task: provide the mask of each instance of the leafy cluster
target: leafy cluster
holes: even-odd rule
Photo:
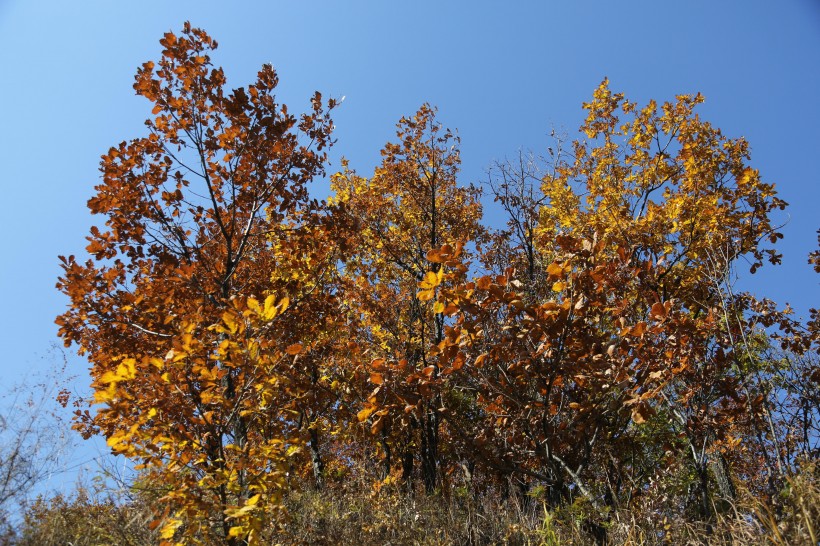
[[[584,138],[564,148],[560,139],[546,160],[495,165],[486,187],[507,215],[507,225],[497,230],[482,223],[481,188],[459,185],[459,138],[439,124],[429,104],[399,121],[396,140],[386,145],[372,176],[359,175],[347,162],[331,179],[332,196],[325,202],[311,199],[307,186],[325,173],[335,102],[316,93],[301,117],[276,101],[277,74],[266,64],[252,85],[227,92],[223,70],[212,65],[210,54],[217,44],[205,32],[186,25],[181,35],[165,34],[161,61],[142,65],[134,89],[154,105],[145,136],[112,147],[101,159],[102,181],[88,207],[106,223],[91,230],[85,263],[67,256],[58,286],[70,299],[69,309],[57,319],[61,337],[89,359],[95,395],[90,407],[78,407],[76,425],[85,435],[102,434],[114,453],[134,459],[163,490],[151,527],[165,544],[258,544],[272,536],[294,536],[293,508],[313,491],[343,494],[352,483],[398,504],[418,493],[471,500],[488,493],[536,508],[546,537],[552,513],[573,513],[579,532],[603,542],[622,510],[635,510],[660,541],[674,531],[665,521],[693,521],[707,532],[748,494],[764,498],[773,511],[789,478],[818,453],[818,322],[799,323],[770,303],[732,290],[736,264],[779,263],[774,213],[786,205],[750,164],[748,143],[729,138],[695,114],[701,95],[640,107],[602,83],[585,107]]]

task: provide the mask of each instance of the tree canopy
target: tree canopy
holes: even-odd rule
[[[262,66],[254,83],[228,91],[224,71],[211,63],[216,41],[187,23],[180,34],[166,33],[160,60],[141,65],[133,88],[153,105],[144,136],[113,146],[101,159],[102,181],[87,206],[105,222],[90,229],[86,261],[64,256],[58,286],[71,303],[57,319],[60,336],[90,361],[94,400],[77,411],[76,426],[85,436],[103,435],[114,453],[133,459],[162,488],[154,525],[165,543],[257,544],[286,524],[285,500],[292,489],[340,487],[332,478],[358,472],[377,489],[397,483],[402,491],[452,494],[457,488],[541,491],[550,510],[584,501],[591,507],[585,518],[600,531],[615,509],[643,507],[660,517],[684,517],[709,524],[745,490],[774,499],[790,475],[818,454],[818,320],[801,323],[769,301],[733,289],[736,270],[779,263],[777,212],[787,206],[753,166],[747,141],[727,137],[696,114],[703,96],[680,95],[670,102],[639,105],[611,90],[607,79],[595,90],[577,142],[556,142],[546,158],[496,164],[483,188],[459,183],[459,139],[427,104],[401,121],[372,176],[359,175],[346,159],[331,179],[331,196],[319,202],[309,191],[311,182],[325,175],[335,101],[315,92],[300,116],[276,100],[278,77],[271,65]],[[494,198],[506,215],[505,226],[489,226],[482,217],[482,197]]]

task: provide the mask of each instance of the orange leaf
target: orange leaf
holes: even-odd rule
[[[561,265],[556,262],[552,262],[547,268],[547,273],[551,276],[558,276],[563,275],[564,269]]]
[[[441,250],[437,249],[434,249],[427,252],[426,257],[427,260],[434,263],[441,263],[445,260],[442,256]]]
[[[377,358],[372,361],[370,365],[375,370],[380,370],[384,369],[385,365],[385,359],[383,358]]]
[[[633,408],[631,416],[633,421],[637,424],[641,424],[647,421],[647,419],[651,417],[652,413],[651,409],[648,405],[644,404],[640,404]]]
[[[653,318],[657,318],[662,319],[666,317],[667,312],[665,307],[662,303],[658,302],[653,305],[650,313]]]
[[[357,418],[359,422],[363,422],[364,421],[375,411],[375,407],[369,407],[363,409],[357,413]]]

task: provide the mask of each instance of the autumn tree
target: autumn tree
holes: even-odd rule
[[[424,387],[438,375],[437,363],[429,352],[443,339],[444,314],[433,302],[435,289],[417,295],[417,283],[436,278],[438,266],[427,259],[427,252],[444,244],[463,245],[480,241],[483,231],[480,225],[481,209],[476,188],[457,186],[457,175],[460,163],[459,139],[437,121],[433,107],[424,104],[415,115],[399,120],[396,143],[388,143],[382,151],[383,160],[370,178],[361,177],[349,168],[332,178],[333,202],[345,208],[358,235],[353,238],[352,253],[345,264],[345,274],[352,284],[347,295],[358,311],[356,322],[361,325],[358,342],[365,350],[360,365],[367,365],[371,389],[359,418],[370,421],[372,433],[379,437],[386,474],[392,468],[394,451],[399,451],[404,479],[411,480],[415,459],[419,461],[426,490],[432,491],[437,483],[440,440],[439,394]]]
[[[820,432],[817,310],[805,325],[772,302],[734,289],[738,269],[778,263],[776,212],[786,205],[751,165],[747,141],[728,138],[697,115],[700,94],[640,107],[602,83],[587,104],[582,137],[567,147],[560,137],[542,160],[528,155],[492,166],[486,186],[503,213],[503,227],[483,227],[479,188],[459,185],[459,137],[441,125],[429,104],[401,120],[372,175],[360,176],[344,159],[327,203],[310,198],[309,184],[325,172],[335,102],[314,94],[308,112],[297,117],[276,100],[277,73],[266,64],[250,86],[228,90],[224,73],[209,58],[218,44],[203,31],[186,24],[181,34],[166,33],[160,60],[140,67],[133,89],[153,104],[145,135],[112,147],[101,159],[102,181],[87,206],[104,220],[88,235],[87,260],[64,256],[58,286],[70,303],[57,319],[60,337],[90,361],[93,399],[77,403],[76,426],[85,436],[103,435],[114,453],[135,460],[153,495],[132,506],[79,497],[39,502],[30,511],[30,541],[51,531],[44,518],[72,537],[85,522],[142,518],[155,498],[161,499],[149,527],[108,535],[176,543],[248,545],[293,534],[284,517],[285,499],[294,507],[350,493],[340,477],[358,471],[376,491],[398,480],[411,493],[420,479],[426,492],[468,502],[500,490],[492,506],[505,506],[510,482],[550,510],[568,513],[603,544],[615,514],[632,509],[647,520],[648,534],[666,539],[666,517],[711,531],[720,510],[738,504],[738,485],[772,505],[785,484],[816,459]],[[1,453],[10,478],[0,485],[0,507],[40,469],[21,443]],[[454,487],[459,475],[464,485],[489,484],[489,493]],[[321,525],[298,536],[321,536]]]
[[[57,287],[70,298],[69,309],[56,320],[66,345],[75,344],[92,365],[93,408],[78,412],[78,425],[84,435],[103,434],[114,452],[141,462],[167,489],[163,539],[183,535],[232,544],[257,541],[263,522],[275,520],[290,458],[303,443],[294,402],[310,384],[293,363],[303,347],[297,338],[304,331],[292,322],[300,315],[299,300],[319,282],[302,274],[317,266],[298,241],[312,237],[319,205],[308,198],[308,183],[323,172],[332,124],[319,92],[312,97],[309,112],[297,117],[276,100],[277,73],[265,64],[253,84],[227,92],[224,71],[212,65],[210,54],[218,44],[203,31],[186,24],[181,34],[165,33],[160,62],[146,62],[137,72],[134,90],[153,104],[152,117],[146,121],[147,134],[111,148],[101,160],[102,181],[88,204],[92,213],[105,217],[105,226],[92,227],[86,249],[91,258],[83,262],[72,257],[61,257],[63,272]]]
[[[554,500],[570,495],[569,484],[593,502],[625,503],[646,488],[656,469],[679,463],[694,470],[700,515],[708,518],[710,477],[726,467],[721,447],[749,439],[738,432],[739,423],[755,412],[754,399],[744,388],[745,350],[741,334],[753,329],[741,302],[749,300],[722,292],[715,278],[740,259],[748,260],[753,271],[766,261],[777,263],[780,257],[770,245],[780,237],[770,215],[785,205],[749,164],[748,144],[742,139],[730,140],[694,113],[701,96],[682,96],[659,107],[654,101],[642,108],[611,91],[606,80],[595,93],[582,129],[587,139],[576,141],[564,160],[556,161],[540,186],[546,202],[539,209],[532,247],[549,259],[544,283],[552,290],[534,302],[522,289],[527,274],[511,266],[505,273],[458,282],[455,289],[442,291],[439,302],[460,307],[457,324],[448,330],[442,349],[448,360],[469,360],[450,380],[469,381],[478,395],[484,422],[465,432],[490,465],[537,480],[555,491]],[[512,209],[512,226],[525,217]]]
[[[722,413],[730,394],[740,389],[735,364],[741,356],[731,344],[748,325],[725,319],[742,315],[729,309],[735,302],[720,288],[725,276],[737,260],[749,260],[752,273],[766,261],[779,264],[779,255],[768,245],[780,238],[770,214],[786,205],[776,197],[773,185],[762,182],[758,172],[748,165],[749,147],[744,139],[728,139],[693,111],[704,98],[684,95],[659,107],[653,100],[643,108],[610,91],[606,81],[585,106],[589,113],[582,129],[589,141],[574,143],[572,161],[560,166],[557,175],[545,180],[544,190],[552,205],[542,209],[543,233],[548,240],[564,232],[599,242],[609,253],[625,248],[629,260],[645,262],[652,270],[637,287],[637,292],[620,294],[640,320],[640,306],[647,310],[657,303],[674,305],[685,311],[686,327],[678,333],[671,330],[683,324],[667,324],[668,339],[697,341],[689,349],[689,358],[677,361],[677,366],[647,370],[658,378],[640,387],[642,400],[657,397],[685,431],[696,470],[704,490],[709,447],[735,412]],[[709,511],[705,498],[701,503],[702,511]],[[692,362],[676,373],[684,362]]]

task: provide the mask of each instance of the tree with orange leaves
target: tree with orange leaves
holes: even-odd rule
[[[431,279],[437,279],[436,264],[427,260],[427,251],[445,244],[456,245],[480,242],[483,232],[478,191],[472,187],[458,187],[456,178],[460,164],[459,139],[437,121],[433,107],[424,104],[414,116],[400,119],[396,143],[388,143],[382,151],[383,160],[371,178],[365,178],[348,169],[333,178],[332,188],[336,193],[332,201],[345,209],[356,229],[345,271],[351,285],[346,296],[360,312],[358,342],[370,357],[367,366],[372,389],[358,418],[371,421],[371,431],[379,437],[386,475],[391,470],[394,450],[400,453],[403,477],[408,482],[414,473],[414,461],[418,460],[426,490],[433,491],[438,481],[440,418],[437,412],[436,393],[424,389],[438,374],[436,363],[430,351],[442,340],[445,316],[433,301],[435,292]],[[417,294],[416,285],[426,279],[431,290]]]
[[[310,111],[298,118],[276,101],[277,73],[265,64],[252,85],[226,92],[224,72],[212,65],[210,54],[218,45],[205,32],[186,24],[181,35],[165,34],[160,62],[146,62],[137,73],[134,90],[154,104],[146,135],[113,147],[101,158],[102,182],[89,202],[91,212],[105,217],[105,227],[93,227],[88,238],[90,259],[81,264],[74,257],[62,258],[63,273],[58,286],[70,299],[69,309],[56,320],[66,345],[75,343],[92,364],[94,408],[78,414],[78,426],[85,435],[103,434],[114,452],[139,461],[166,489],[166,516],[161,536],[168,541],[180,535],[235,544],[257,542],[263,523],[276,520],[289,458],[299,451],[302,442],[293,403],[307,383],[292,363],[303,350],[297,321],[299,297],[310,290],[301,283],[327,257],[326,248],[312,252],[296,240],[314,237],[318,204],[308,199],[307,184],[323,171],[332,125],[319,92],[312,97]]]
[[[375,490],[400,478],[411,492],[420,477],[426,492],[454,493],[458,466],[465,470],[465,483],[504,484],[512,480],[552,508],[573,504],[599,536],[607,530],[593,521],[624,508],[645,507],[640,513],[715,522],[714,508],[732,504],[738,478],[753,493],[775,494],[790,470],[817,453],[817,315],[804,327],[766,301],[733,291],[732,273],[745,259],[754,269],[780,258],[773,246],[780,237],[772,215],[785,205],[751,165],[746,141],[728,138],[697,115],[699,95],[639,107],[602,83],[587,105],[582,139],[551,155],[549,169],[534,169],[528,159],[498,165],[489,187],[508,216],[507,229],[492,234],[481,223],[480,191],[458,185],[459,138],[440,124],[429,104],[399,121],[396,141],[384,145],[381,164],[366,178],[347,166],[332,178],[329,204],[310,199],[307,184],[324,173],[332,126],[328,111],[336,104],[314,94],[309,112],[297,118],[276,101],[277,74],[265,65],[252,85],[226,92],[224,72],[210,63],[215,41],[187,24],[180,35],[165,34],[161,61],[141,66],[134,88],[154,105],[146,136],[113,147],[101,158],[102,181],[88,207],[106,221],[90,230],[86,261],[63,257],[59,286],[71,304],[57,320],[65,345],[75,344],[90,363],[94,401],[77,412],[77,429],[104,436],[113,452],[133,459],[162,490],[163,507],[153,527],[166,543],[255,544],[280,531],[286,490],[312,484],[332,494],[346,470],[375,480]],[[383,467],[355,467],[375,454]],[[785,355],[771,357],[772,340],[780,343]],[[473,261],[486,268],[476,278]]]

